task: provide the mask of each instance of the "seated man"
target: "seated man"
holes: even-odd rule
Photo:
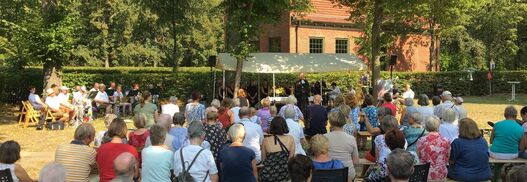
[[[117,156],[113,162],[114,164],[114,169],[116,177],[110,181],[113,182],[130,182],[134,181],[135,176],[139,176],[139,168],[136,160],[133,154],[132,154],[128,152],[124,152]]]
[[[47,88],[46,92],[48,96],[46,98],[45,103],[48,107],[49,111],[51,112],[54,117],[59,118],[58,121],[65,122],[68,120],[69,115],[62,110],[61,109],[60,101],[58,100],[56,95],[52,88],[48,89]],[[41,130],[44,123],[45,122],[39,122],[39,126],[38,124],[37,130]]]
[[[105,89],[106,88],[104,84],[100,84],[99,86],[99,90],[97,94],[94,99],[95,102],[98,108],[105,108],[105,110],[106,114],[110,114],[112,110],[112,104],[110,101],[109,97],[106,92]]]
[[[89,176],[95,172],[97,168],[95,160],[96,152],[93,148],[89,146],[92,141],[93,143],[95,136],[95,129],[90,123],[85,123],[80,125],[76,128],[74,136],[74,140],[67,144],[63,144],[58,146],[55,153],[55,162],[64,165],[66,172],[66,181],[89,181]]]
[[[74,117],[75,117],[76,110],[75,106],[73,106],[69,100],[69,92],[68,94],[69,88],[67,87],[64,86],[60,87],[60,92],[56,97],[57,100],[59,101],[61,110],[66,113],[68,113],[69,117],[68,119],[70,120]]]
[[[387,164],[389,176],[391,181],[394,182],[401,182],[408,181],[414,171],[414,156],[410,153],[402,149],[394,149],[388,156],[386,160],[387,160]]]
[[[29,89],[30,93],[28,97],[28,100],[31,104],[35,111],[41,111],[41,114],[39,123],[44,123],[46,118],[46,114],[47,105],[40,99],[39,95],[35,94],[36,93],[36,89],[34,86],[30,86]]]

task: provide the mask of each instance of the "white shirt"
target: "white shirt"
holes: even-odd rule
[[[410,98],[414,99],[415,95],[414,91],[410,89],[406,91],[405,91],[402,96],[403,99],[408,98]]]
[[[38,110],[38,109],[42,108],[42,105],[38,103],[42,103],[42,102],[39,96],[36,94],[31,93],[28,97],[28,99],[32,105],[33,107],[34,108]]]
[[[94,100],[99,101],[106,102],[110,102],[109,97],[106,92],[98,92],[95,98],[94,99]]]
[[[60,104],[61,103],[69,103],[69,94],[65,93],[67,94],[59,93],[57,96],[57,98]]]
[[[51,108],[55,110],[59,110],[60,108],[60,103],[57,97],[58,96],[48,96],[47,98],[46,96],[45,104],[46,104]]]
[[[218,172],[213,156],[210,150],[204,149],[199,155],[193,165],[188,172],[194,179],[194,181],[201,182],[206,178],[205,182],[210,182],[210,176],[206,176],[208,170],[209,175],[217,174]],[[181,156],[180,150],[182,150],[183,156],[183,160],[185,163],[185,167],[188,168],[188,166],[192,161],[196,155],[202,148],[202,147],[194,145],[190,145],[177,150],[174,154],[174,172],[177,177],[182,171],[182,167]]]
[[[174,114],[180,112],[179,110],[179,106],[175,104],[171,103],[167,103],[169,104],[165,104],[161,106],[162,114],[167,114],[171,115],[172,118]]]
[[[423,124],[423,127],[426,120],[426,118],[431,117],[429,116],[434,116],[434,112],[432,107],[426,106],[419,106],[421,107],[417,107],[417,112],[421,114],[422,118],[421,123],[422,126]]]
[[[239,113],[240,107],[234,107],[229,110],[233,111],[235,118],[234,122],[237,123],[239,123],[241,119],[239,117]]]
[[[456,113],[456,120],[458,121],[460,120],[468,117],[467,110],[461,105],[455,105],[453,108]]]
[[[172,144],[174,140],[174,136],[173,136],[168,133],[167,132],[165,136],[164,145],[165,145],[172,151],[174,151]],[[150,138],[150,136],[148,136],[145,143],[145,148],[151,146],[152,146]]]
[[[444,122],[440,125],[439,130],[439,132],[441,136],[449,140],[451,144],[454,140],[454,139],[458,138],[459,133],[459,129],[458,126],[451,123],[445,122]]]
[[[304,134],[303,129],[300,124],[291,119],[286,119],[286,121],[289,131],[288,135],[292,136],[294,138],[295,142],[295,154],[299,154],[306,155],[306,154],[302,147],[301,143],[301,139],[305,138]]]
[[[243,142],[243,145],[249,148],[255,152],[256,157],[256,161],[258,164],[261,160],[261,153],[260,146],[262,145],[264,134],[263,136],[263,131],[260,125],[254,123],[247,118],[243,118],[242,120],[241,118],[241,123],[243,123],[245,130],[245,138]]]

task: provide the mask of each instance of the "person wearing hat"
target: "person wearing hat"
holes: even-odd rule
[[[46,104],[49,110],[55,118],[60,118],[57,120],[64,122],[68,120],[68,114],[62,111],[60,101],[56,95],[54,89],[50,88],[46,90],[46,92],[47,96],[45,100],[45,104]],[[42,130],[43,128],[44,120],[40,120],[38,125],[37,128],[37,130]]]
[[[67,92],[69,92],[69,88],[65,86],[61,86],[63,87],[60,87],[60,92],[56,97],[57,100],[59,101],[61,110],[66,113],[69,113],[69,119],[71,120],[75,115],[75,109],[76,109],[71,103],[69,100],[70,94]]]
[[[456,117],[458,121],[464,118],[467,118],[467,111],[462,104],[463,104],[464,101],[462,97],[456,97],[454,103],[454,109],[456,112]]]
[[[440,96],[442,103],[438,105],[438,106],[434,108],[434,115],[440,118],[442,118],[443,112],[448,108],[452,108],[454,105],[453,101],[452,103],[453,98],[452,97],[452,93],[449,91],[444,91]]]

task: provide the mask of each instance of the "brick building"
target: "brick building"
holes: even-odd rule
[[[281,22],[273,25],[264,25],[262,33],[258,40],[255,42],[258,51],[263,52],[311,53],[352,53],[356,54],[360,47],[355,43],[355,39],[361,37],[363,32],[347,19],[349,18],[349,8],[336,6],[329,0],[311,0],[313,11],[302,17],[295,17],[291,12],[284,15]],[[430,37],[422,35],[410,35],[406,37],[395,41],[393,46],[387,50],[389,57],[397,56],[397,63],[394,68],[395,71],[427,71],[429,60],[429,49]],[[363,57],[365,62],[368,62],[367,58]],[[383,70],[388,69],[384,66]]]

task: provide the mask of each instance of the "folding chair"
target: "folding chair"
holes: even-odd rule
[[[312,177],[312,181],[315,182],[347,182],[348,180],[348,167],[344,167],[346,168],[338,169],[323,169],[315,170]]]
[[[21,101],[22,106],[21,106],[22,108],[20,112],[19,113],[19,119],[18,124],[20,125],[22,122],[23,118],[26,118],[27,110],[25,103],[27,101]],[[25,119],[24,120],[25,122]]]

